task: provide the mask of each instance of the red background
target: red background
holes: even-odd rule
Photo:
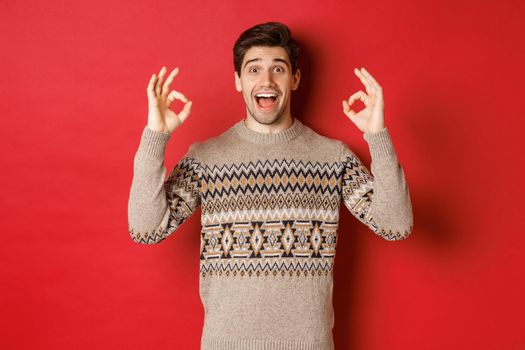
[[[303,1],[137,2],[107,0],[86,2],[48,1],[13,1],[0,3],[1,170],[0,319],[0,349],[198,349],[204,316],[198,293],[199,209],[171,238],[156,246],[136,245],[127,233],[127,203],[132,176],[133,158],[147,119],[146,88],[149,77],[163,66],[182,69],[172,86],[194,100],[192,115],[169,141],[165,165],[171,169],[192,142],[214,136],[244,117],[244,102],[233,86],[232,45],[241,31],[259,22],[274,20],[286,22],[303,47],[303,80],[294,102],[293,115],[320,133],[347,142],[367,165],[371,164],[368,148],[360,132],[341,111],[341,100],[363,87],[352,68],[365,66],[384,88],[386,121],[410,186],[415,218],[414,234],[405,242],[387,242],[376,236],[342,208],[335,272],[334,304],[336,313],[335,339],[337,349],[525,349],[524,293],[523,156],[524,79],[523,2],[437,1]]]

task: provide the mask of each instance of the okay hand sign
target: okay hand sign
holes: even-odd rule
[[[153,73],[147,88],[148,104],[148,127],[155,131],[171,133],[184,122],[190,113],[192,102],[187,99],[182,93],[174,90],[169,92],[170,85],[180,69],[175,68],[170,74],[163,84],[163,79],[166,72],[166,67],[162,66],[158,77]],[[170,107],[175,100],[179,100],[185,103],[184,107],[178,114],[173,112]]]
[[[356,67],[354,71],[366,88],[366,94],[361,90],[353,94],[347,101],[343,101],[343,111],[354,124],[363,132],[378,132],[384,129],[384,105],[382,88],[364,67],[359,70]],[[364,109],[357,113],[350,108],[356,99],[361,100],[365,105]]]

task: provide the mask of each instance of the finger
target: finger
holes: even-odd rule
[[[350,107],[350,106],[347,101],[343,100],[342,103],[343,107],[343,111],[345,115],[346,115],[353,121],[356,114]]]
[[[191,111],[192,101],[187,101],[180,113],[179,112],[178,116],[182,124],[185,121],[190,114]]]
[[[160,71],[159,74],[159,78],[156,84],[156,93],[158,97],[161,93],[162,87],[162,81],[166,71],[166,67],[164,66],[163,66]]]
[[[367,95],[361,90],[352,95],[348,100],[349,107],[350,105],[351,107],[355,100],[359,99],[360,100],[367,106],[368,106],[369,100]]]
[[[343,100],[342,103],[344,113],[347,113],[350,109],[350,108],[346,100]]]
[[[156,95],[155,94],[155,83],[157,78],[155,74],[154,73],[151,77],[147,87],[147,93],[148,99],[152,100],[155,99]]]
[[[365,86],[366,90],[368,94],[371,94],[371,89],[370,84],[369,82],[361,71],[356,68],[354,70],[355,74],[359,77],[361,81]]]
[[[383,100],[384,100],[382,88],[377,82],[373,76],[363,67],[364,74],[366,74],[368,78],[369,78],[373,85],[375,90],[375,96],[378,97],[374,99],[374,103],[377,105],[383,105]]]
[[[369,77],[369,76],[363,66],[360,71],[360,72],[369,85],[370,93],[371,96],[374,96],[376,93],[376,89],[373,83]]]
[[[186,96],[180,92],[175,90],[172,90],[168,96],[168,98],[170,101],[174,101],[176,99],[186,103],[188,102],[188,100]]]
[[[363,67],[362,70],[365,75],[369,80],[374,87],[377,93],[381,90],[381,86],[380,86],[372,75]]]
[[[348,114],[353,115],[355,114],[355,111],[352,110],[350,106],[346,100],[343,100],[342,102],[343,108],[343,112],[348,115]]]
[[[175,100],[179,100],[185,103],[189,102],[188,101],[187,97],[186,97],[181,93],[175,90],[171,91],[167,98],[168,100],[168,108]]]
[[[167,95],[169,90],[170,85],[173,81],[175,76],[178,74],[179,70],[179,69],[177,66],[176,68],[172,70],[172,71],[166,80],[167,81],[163,84],[162,91],[162,95]]]

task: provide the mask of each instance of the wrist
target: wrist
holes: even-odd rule
[[[374,134],[380,133],[386,129],[386,126],[382,126],[370,128],[367,130],[365,130],[365,133]]]
[[[156,132],[167,134],[171,134],[171,132],[165,128],[148,124],[147,127],[150,130]]]
[[[372,157],[373,162],[380,162],[383,160],[390,160],[397,157],[393,145],[390,135],[389,130],[385,127],[384,129],[378,132],[365,132],[363,136],[369,146]]]

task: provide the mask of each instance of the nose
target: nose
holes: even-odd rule
[[[261,81],[260,80],[261,85],[266,86],[274,86],[274,82],[272,74],[273,73],[269,70],[263,70],[260,75]]]

